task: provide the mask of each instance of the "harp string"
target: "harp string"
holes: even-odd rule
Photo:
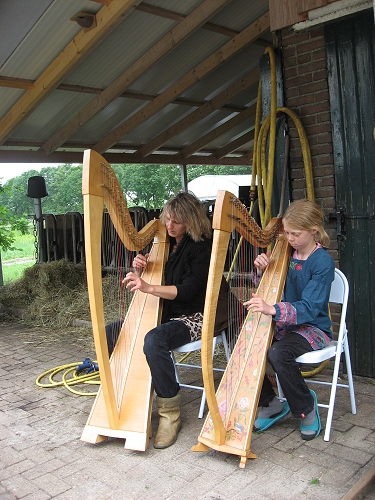
[[[112,376],[116,398],[116,407],[120,409],[132,354],[134,347],[134,337],[133,333],[137,331],[145,305],[145,295],[137,293],[133,295],[122,282],[131,265],[136,252],[126,248],[123,242],[124,234],[120,235],[117,229],[126,227],[129,234],[138,247],[145,245],[146,239],[139,236],[135,229],[120,186],[111,168],[103,162],[100,163],[104,197],[104,204],[107,209],[105,220],[103,244],[104,263],[106,263],[106,277],[103,281],[103,298],[106,324],[117,322],[116,328],[112,328],[112,345],[116,345],[118,355],[114,357],[111,367]],[[113,221],[109,215],[110,210]]]
[[[238,337],[225,371],[217,390],[215,390],[212,372],[212,334],[218,300],[219,284],[225,264],[231,234],[235,234],[239,237],[243,236],[254,248],[254,252],[267,248],[271,243],[275,242],[282,230],[281,218],[274,218],[263,231],[248,213],[246,208],[230,192],[218,191],[213,220],[214,235],[202,330],[202,369],[208,405],[210,410],[198,439],[200,443],[192,450],[197,451],[207,451],[209,447],[222,451],[234,453],[246,458],[254,456],[250,450],[252,427],[266,360],[265,354],[272,330],[272,320],[265,315],[243,312],[245,317],[242,327],[237,330]],[[288,261],[288,242],[282,239],[274,247],[270,264],[265,271],[258,289],[260,295],[269,303],[275,303],[280,299],[286,272],[286,265]],[[254,254],[249,258],[246,253],[237,260],[244,266],[243,276],[237,283],[237,292],[240,298],[239,303],[243,304],[244,293],[250,293],[252,287],[243,278],[248,276],[254,260]],[[247,250],[246,242],[243,252]]]
[[[113,324],[110,341],[114,347],[120,334],[120,322],[124,319],[127,307],[130,302],[130,298],[125,287],[122,286],[122,280],[124,272],[128,266],[129,254],[122,243],[121,239],[115,228],[109,214],[107,204],[108,196],[104,196],[104,210],[102,238],[103,277],[102,284],[103,302],[105,321],[106,325]],[[125,375],[122,363],[118,355],[113,361],[111,365],[112,378],[114,382],[114,389],[116,400],[116,406],[119,410],[121,403],[121,388],[123,384],[123,379]],[[102,179],[102,185],[106,187],[105,193],[116,193],[112,177],[106,168],[105,164],[101,163],[100,167]],[[118,343],[117,348],[121,353],[121,359],[127,364],[129,349],[127,338],[124,334]],[[115,203],[116,211],[116,218],[120,218],[118,207],[118,198]]]
[[[254,285],[252,277],[254,272],[253,263],[256,257],[262,250],[256,242],[250,243],[244,237],[244,231],[240,231],[234,230],[231,237],[226,261],[230,263],[227,278],[228,283],[232,292],[228,304],[228,317],[232,319],[227,329],[228,342],[232,352],[247,315],[247,310],[243,307],[243,303],[251,298],[253,292],[256,292],[256,286]],[[226,397],[226,401],[231,401],[236,387],[236,377],[229,377],[225,386]],[[234,354],[236,357],[236,365],[241,373],[246,359],[241,354],[241,350],[237,350]],[[242,349],[247,352],[249,348],[249,340],[245,335]],[[224,422],[225,427],[229,427],[228,426],[230,416],[229,412],[225,415]],[[231,217],[235,219],[235,204],[231,204]]]

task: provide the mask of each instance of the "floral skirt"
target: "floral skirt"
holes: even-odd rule
[[[177,318],[171,318],[171,321],[176,320],[183,322],[189,329],[190,333],[191,341],[196,341],[201,339],[202,330],[203,314],[199,312],[188,316],[182,315]]]

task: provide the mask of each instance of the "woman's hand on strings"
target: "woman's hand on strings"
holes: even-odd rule
[[[244,305],[249,311],[254,312],[259,312],[268,315],[274,316],[276,314],[276,310],[273,305],[268,305],[262,298],[253,293],[252,298],[248,301],[244,303]]]
[[[174,285],[153,285],[147,282],[140,277],[137,273],[133,272],[129,272],[125,277],[122,282],[126,287],[128,289],[132,292],[139,290],[144,293],[148,293],[150,294],[164,299],[173,300],[177,297],[177,287]]]
[[[139,276],[140,276],[147,265],[147,260],[149,256],[148,252],[146,255],[141,254],[137,254],[132,263],[133,269],[134,267],[134,272]]]
[[[136,292],[134,291],[139,290],[145,293],[149,292],[150,285],[141,278],[137,273],[133,272],[129,272],[125,277],[121,283],[125,284],[127,289],[130,289],[131,292]]]

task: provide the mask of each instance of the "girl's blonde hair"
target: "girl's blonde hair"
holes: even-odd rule
[[[293,202],[288,206],[282,219],[290,225],[293,229],[302,230],[315,230],[317,231],[314,236],[315,241],[321,244],[323,247],[328,248],[330,244],[330,239],[323,227],[324,215],[320,207],[316,203],[306,199],[302,199]]]
[[[206,214],[205,208],[203,204],[196,196],[189,192],[180,192],[173,198],[168,201],[164,206],[160,215],[160,220],[165,225],[167,217],[172,217],[178,222],[186,225],[186,232],[195,242],[203,240],[203,237],[210,238],[212,234],[211,224]]]

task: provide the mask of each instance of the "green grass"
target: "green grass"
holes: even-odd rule
[[[3,278],[4,284],[10,283],[22,277],[24,270],[28,267],[32,266],[35,262],[35,239],[33,233],[31,226],[29,234],[23,235],[19,232],[15,232],[15,240],[13,245],[14,250],[2,251],[1,255]]]
[[[30,233],[23,235],[19,232],[15,232],[15,240],[13,244],[14,250],[2,251],[2,262],[22,258],[33,258],[35,249],[35,238],[33,234],[33,230],[31,226],[29,232]]]
[[[25,269],[31,266],[35,263],[35,261],[31,261],[33,262],[19,264],[15,264],[3,266],[3,280],[4,284],[7,284],[17,280],[21,278],[23,275]]]

